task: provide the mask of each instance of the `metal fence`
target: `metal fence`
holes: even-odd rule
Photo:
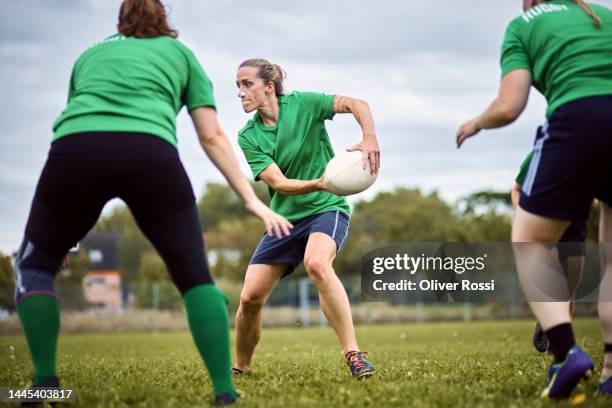
[[[146,331],[187,330],[187,325],[181,296],[172,283],[166,281],[121,286],[120,305],[92,304],[83,285],[55,285],[61,300],[62,320],[62,330],[66,332]],[[421,323],[433,321],[531,318],[526,304],[517,297],[515,301],[502,303],[488,302],[463,302],[427,303],[399,298],[386,302],[361,302],[360,277],[349,276],[341,279],[349,297],[355,324],[399,322],[408,323]],[[320,311],[318,293],[313,283],[306,277],[291,277],[280,282],[274,290],[263,310],[263,325],[268,326],[303,326],[328,325],[327,321]],[[217,281],[218,285],[230,299],[229,309],[232,322],[239,303],[240,283]],[[15,313],[4,311],[0,315],[0,333],[17,333],[21,330]],[[575,312],[581,315],[596,315],[596,305],[589,303],[578,303]]]

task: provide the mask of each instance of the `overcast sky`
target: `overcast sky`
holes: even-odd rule
[[[448,201],[482,189],[509,190],[521,161],[531,147],[535,128],[544,121],[545,101],[533,90],[528,108],[517,122],[506,129],[484,132],[456,151],[453,134],[463,121],[481,112],[496,94],[499,81],[499,50],[507,22],[521,13],[521,0],[354,1],[334,0],[275,1],[207,0],[164,0],[169,7],[171,24],[180,31],[180,39],[195,52],[213,82],[220,120],[235,149],[245,174],[251,174],[236,142],[236,134],[248,118],[243,112],[236,96],[235,71],[240,61],[252,57],[265,57],[287,69],[287,88],[353,96],[370,102],[382,151],[382,169],[377,183],[370,190],[352,199],[368,198],[377,192],[400,186],[417,187],[428,193],[436,189]],[[120,0],[4,0],[0,2],[0,88],[2,92],[0,151],[0,251],[14,251],[19,245],[35,186],[49,149],[52,122],[64,108],[72,64],[89,45],[114,33]],[[199,147],[188,115],[183,109],[178,118],[179,150],[198,196],[207,181],[223,181],[218,171],[212,167]],[[327,125],[335,150],[346,148],[360,139],[360,129],[351,115],[339,115]],[[601,4],[612,7],[612,0],[599,0]]]

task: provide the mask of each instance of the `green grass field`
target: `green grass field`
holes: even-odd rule
[[[332,328],[265,329],[254,363],[252,375],[235,380],[244,397],[237,406],[284,407],[339,406],[483,407],[503,407],[576,406],[578,400],[556,403],[538,399],[549,359],[534,350],[530,344],[533,325],[531,321],[512,322],[440,323],[401,325],[362,326],[357,329],[360,343],[378,369],[378,375],[361,383],[352,379],[343,360]],[[58,370],[64,387],[76,390],[80,406],[108,407],[131,406],[206,406],[212,397],[209,381],[188,333],[64,335],[60,337]],[[1,336],[0,341],[0,387],[26,387],[30,374],[30,365],[24,338],[16,336]],[[590,319],[577,321],[576,334],[579,342],[594,358],[598,374],[601,367],[602,343],[597,320]],[[573,396],[584,393],[587,399],[581,406],[612,407],[612,398],[600,399],[593,398],[597,375],[578,387]]]

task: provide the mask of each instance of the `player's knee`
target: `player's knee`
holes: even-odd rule
[[[310,278],[315,282],[319,281],[323,281],[327,279],[330,275],[330,273],[333,273],[329,260],[316,256],[305,257],[304,264],[305,268]]]
[[[255,313],[259,312],[265,303],[265,299],[264,295],[254,292],[250,292],[242,291],[240,298],[240,306],[244,313]]]
[[[30,241],[25,238],[15,260],[15,299],[16,304],[31,294],[46,294],[56,296],[53,282],[56,275],[61,266],[64,256],[55,254],[38,247]]]

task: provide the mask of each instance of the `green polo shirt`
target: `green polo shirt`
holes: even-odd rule
[[[603,24],[601,28],[595,26],[591,17],[581,7],[571,0],[556,0],[539,4],[513,20],[508,26],[502,46],[501,59],[502,76],[515,69],[528,69],[532,74],[534,87],[544,95],[548,102],[547,114],[549,118],[558,107],[570,101],[589,96],[612,95],[612,11],[600,5],[590,4],[593,10],[602,20]]]
[[[193,53],[179,41],[167,36],[141,39],[116,34],[92,46],[81,55],[74,65],[70,81],[67,107],[56,120],[53,126],[54,140],[73,133],[95,131],[116,131],[149,133],[161,137],[176,147],[176,116],[184,105],[190,110],[204,106],[215,107],[212,85]]]
[[[251,168],[255,180],[259,180],[259,174],[271,164],[276,163],[285,176],[290,179],[311,180],[321,177],[327,164],[334,154],[324,121],[333,118],[333,96],[319,93],[297,91],[279,97],[279,117],[275,126],[265,126],[257,112],[238,133],[238,142]],[[271,208],[289,220],[294,221],[312,215],[328,211],[338,210],[350,215],[350,208],[345,198],[326,192],[313,192],[301,195],[282,195],[270,188]]]

